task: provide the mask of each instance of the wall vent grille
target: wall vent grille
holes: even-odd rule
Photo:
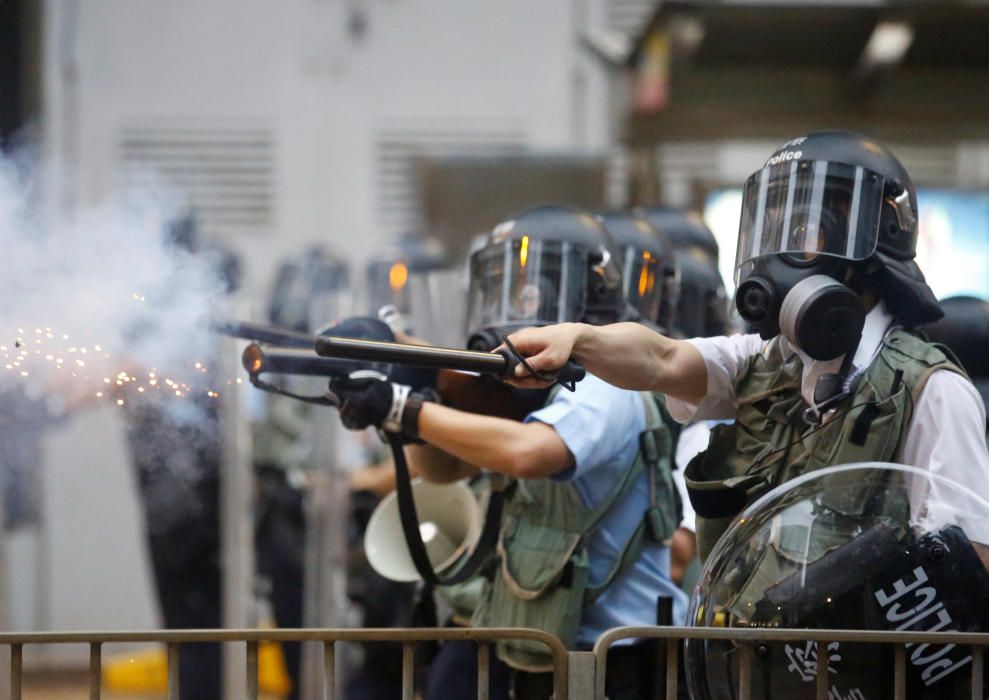
[[[513,126],[441,124],[434,121],[427,124],[412,124],[380,129],[375,140],[376,180],[376,218],[385,236],[421,228],[424,223],[420,189],[415,162],[420,158],[474,157],[519,155],[527,151],[527,141],[524,130]]]
[[[269,232],[274,228],[276,209],[276,143],[271,129],[261,126],[204,125],[197,123],[128,125],[122,130],[118,141],[123,185],[129,189],[152,185],[162,186],[184,198],[197,216],[202,232],[208,236]]]
[[[641,34],[660,4],[660,0],[607,0],[605,11],[605,22],[608,29],[621,32],[635,38]]]

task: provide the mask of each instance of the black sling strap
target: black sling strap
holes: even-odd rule
[[[435,571],[428,557],[421,535],[408,467],[400,437],[389,435],[388,440],[393,455],[396,474],[396,487],[401,524],[408,549],[417,570],[424,581],[432,585],[447,586],[460,583],[474,576],[487,559],[497,542],[504,500],[503,487],[493,486],[487,506],[483,528],[474,550],[453,575],[441,578]]]

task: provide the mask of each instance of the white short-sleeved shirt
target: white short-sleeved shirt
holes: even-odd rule
[[[985,437],[986,416],[985,407],[975,387],[963,377],[951,371],[937,370],[931,374],[915,405],[902,450],[902,463],[924,469],[981,493],[989,480],[989,458]],[[765,350],[768,344],[756,334],[690,339],[704,358],[708,377],[707,394],[698,406],[668,396],[667,403],[672,417],[680,422],[733,419],[737,409],[734,385],[737,374],[748,358]],[[859,347],[853,358],[854,368],[867,368],[880,348],[881,341],[894,320],[881,302],[867,316]],[[813,392],[818,377],[825,373],[838,371],[843,358],[825,362],[815,361],[783,339],[784,348],[797,353],[803,363],[801,392],[808,404],[813,404]],[[931,493],[931,498],[936,502],[938,495]]]
[[[683,512],[683,516],[680,526],[696,533],[696,514],[689,499],[684,473],[687,466],[693,457],[708,447],[711,430],[711,421],[698,421],[684,427],[677,441],[675,456],[676,468],[673,472],[673,478],[681,497]]]

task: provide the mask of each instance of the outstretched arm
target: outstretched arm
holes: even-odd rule
[[[511,335],[510,340],[533,368],[551,373],[571,358],[580,363],[591,373],[620,388],[643,391],[657,391],[693,404],[699,404],[707,392],[707,370],[701,353],[689,342],[668,338],[637,323],[621,323],[604,326],[567,323],[537,328],[528,328]],[[520,365],[516,370],[517,378],[511,383],[523,387],[540,386],[539,381],[527,376],[527,370]]]

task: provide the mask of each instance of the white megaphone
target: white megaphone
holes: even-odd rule
[[[429,560],[437,574],[443,573],[474,545],[480,535],[482,520],[481,508],[473,491],[463,482],[448,484],[433,484],[416,478],[412,482],[413,496],[420,523],[420,531]],[[381,576],[394,581],[409,582],[421,579],[410,554],[403,533],[398,505],[397,492],[393,491],[378,504],[369,520],[364,539],[364,549],[369,564]]]

